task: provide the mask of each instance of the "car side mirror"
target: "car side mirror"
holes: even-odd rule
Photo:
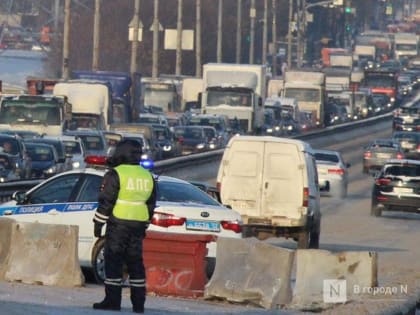
[[[12,194],[11,199],[14,200],[15,200],[17,204],[23,204],[26,200],[27,199],[26,192],[24,191],[16,191]]]

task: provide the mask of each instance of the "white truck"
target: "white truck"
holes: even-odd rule
[[[296,98],[298,102],[299,111],[308,111],[315,114],[316,125],[319,127],[324,127],[324,117],[325,95],[325,74],[317,71],[301,71],[286,71],[285,76],[284,87],[282,96],[287,97]]]
[[[375,67],[376,53],[376,49],[375,45],[367,45],[357,44],[354,48],[353,55],[353,59],[357,64],[360,69],[371,68]]]
[[[112,111],[112,106],[111,93],[108,86],[102,82],[83,80],[71,80],[64,82],[60,82],[55,85],[53,91],[53,95],[59,95],[66,96],[69,102],[72,106],[72,122],[68,129],[89,129],[108,130],[111,123]]]
[[[182,94],[181,111],[183,112],[187,110],[193,111],[195,110],[199,111],[199,96],[202,91],[203,87],[203,82],[202,78],[184,78],[182,82]]]
[[[143,77],[141,80],[141,103],[144,108],[156,107],[161,109],[161,111],[166,112],[175,112],[180,111],[181,103],[181,80],[174,78],[162,78],[164,77],[157,78]]]
[[[40,95],[3,95],[0,104],[0,129],[15,129],[33,131],[42,134],[54,136],[59,135],[66,129],[72,118],[71,105],[67,102],[67,98],[62,96]]]
[[[401,59],[405,58],[409,59],[417,57],[418,51],[418,35],[414,33],[396,33],[394,39],[394,51],[395,59],[401,60]]]
[[[353,55],[340,53],[341,54],[330,54],[330,66],[323,69],[323,71],[325,74],[326,89],[327,93],[340,93],[350,88],[351,80],[351,74],[353,67]]]
[[[252,134],[253,133],[258,133],[264,122],[264,115],[263,106],[266,94],[266,82],[267,70],[265,65],[236,64],[220,63],[211,63],[203,65],[203,89],[201,107],[202,114],[214,114],[227,115],[232,122],[233,127],[241,132]]]

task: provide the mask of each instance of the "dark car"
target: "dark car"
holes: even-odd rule
[[[86,155],[100,155],[105,156],[107,153],[107,144],[106,140],[104,136],[100,131],[94,130],[78,130],[74,131],[66,131],[63,135],[76,136],[82,139],[84,146],[86,150]]]
[[[403,151],[398,142],[392,139],[376,139],[370,143],[364,148],[363,159],[363,173],[368,173],[371,171],[379,171],[386,162],[391,159],[403,159],[404,157]]]
[[[59,165],[59,157],[57,151],[53,145],[43,143],[39,143],[27,142],[26,145],[28,154],[31,158],[32,162],[32,169],[31,178],[47,178],[52,176],[60,172]]]
[[[397,131],[420,131],[420,104],[414,104],[410,106],[403,106],[396,110],[395,109],[393,120],[393,129]]]
[[[188,121],[188,125],[201,126],[210,126],[215,128],[217,132],[217,137],[219,138],[218,142],[221,143],[222,147],[225,147],[229,140],[231,135],[232,130],[229,119],[226,115],[208,114],[201,114],[197,115],[193,115]]]
[[[16,136],[8,135],[4,134],[0,134],[0,153],[4,153],[8,154],[13,158],[13,162],[16,166],[16,170],[18,175],[20,179],[29,179],[31,176],[31,160],[27,153],[25,145],[23,141],[20,137]]]
[[[30,143],[28,142],[37,143],[41,143],[51,145],[54,147],[58,156],[58,159],[56,167],[57,167],[57,173],[59,173],[73,169],[72,168],[72,161],[70,156],[66,155],[66,151],[65,146],[63,141],[55,137],[50,137],[46,136],[44,137],[29,139],[25,139],[25,143]]]
[[[378,115],[387,111],[391,109],[393,105],[389,96],[385,94],[379,93],[372,93],[371,98],[372,96],[372,111],[373,115]]]
[[[207,151],[210,149],[208,137],[206,135],[205,128],[202,126],[182,126],[174,128],[174,132],[181,146],[181,154],[184,155],[203,152]]]
[[[372,193],[371,215],[380,217],[383,211],[393,211],[418,212],[420,208],[420,161],[402,159],[404,160],[391,160],[385,163],[379,175],[375,178],[375,182]]]
[[[393,139],[399,143],[401,147],[404,152],[405,157],[411,159],[420,160],[420,133],[415,132],[403,131],[398,131],[393,133]]]
[[[8,182],[11,181],[20,179],[16,171],[16,167],[14,163],[13,162],[13,157],[9,155],[4,153],[0,153],[0,183]]]
[[[157,143],[161,148],[161,153],[162,159],[172,158],[181,155],[181,147],[174,134],[170,129],[170,127],[165,125],[152,124],[153,133]]]

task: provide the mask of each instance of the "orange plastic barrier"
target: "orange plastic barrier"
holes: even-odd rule
[[[147,235],[144,241],[144,260],[146,272],[147,293],[151,292],[158,295],[169,296],[189,297],[191,298],[203,296],[204,292],[204,288],[207,281],[206,270],[206,259],[207,250],[206,246],[208,242],[216,241],[217,237],[213,235],[201,235],[197,234],[191,235],[147,231]]]

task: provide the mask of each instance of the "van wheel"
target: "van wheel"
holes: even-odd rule
[[[310,235],[309,231],[303,231],[299,233],[297,243],[297,248],[300,249],[308,249],[309,247]]]
[[[319,239],[320,233],[315,231],[311,231],[310,233],[309,248],[314,249],[318,249],[319,247]]]
[[[93,274],[94,278],[97,283],[101,284],[104,282],[105,278],[105,264],[104,251],[104,247],[105,239],[101,237],[96,243],[93,250],[92,255],[92,260]]]

